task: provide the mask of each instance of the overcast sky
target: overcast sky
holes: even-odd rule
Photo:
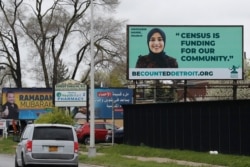
[[[123,19],[128,20],[127,24],[136,25],[244,25],[244,51],[246,51],[248,59],[250,56],[250,9],[249,11],[250,4],[250,0],[120,0],[121,2],[114,15],[118,19]],[[45,0],[45,3],[49,4],[53,1],[49,0]],[[30,82],[28,86],[33,86]],[[34,85],[38,85],[35,82]],[[35,1],[30,0],[31,2]]]
[[[128,24],[139,25],[244,25],[244,49],[247,53],[247,57],[250,58],[250,9],[249,11],[250,4],[250,0],[121,0],[121,3],[118,8],[115,15],[117,18],[128,19]]]

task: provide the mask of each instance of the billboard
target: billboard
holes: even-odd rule
[[[133,90],[131,89],[125,89],[119,88],[121,89],[109,88],[101,88],[97,89],[94,89],[95,109],[95,118],[98,119],[111,119],[112,117],[112,113],[114,113],[114,118],[119,119],[123,118],[123,109],[121,105],[124,104],[133,104]]]
[[[2,105],[3,103],[2,112],[3,118],[8,119],[29,119],[33,120],[38,118],[39,115],[48,111],[53,107],[53,99],[52,88],[2,88]]]
[[[243,26],[192,26],[147,25],[127,25],[127,43],[128,65],[128,79],[136,80],[145,79],[162,79],[160,80],[185,79],[243,79]]]

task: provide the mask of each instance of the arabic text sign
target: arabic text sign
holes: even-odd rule
[[[112,118],[112,110],[114,110],[114,118],[123,118],[123,109],[121,105],[124,104],[132,104],[133,102],[133,90],[131,89],[109,89],[104,88],[102,89],[95,89],[95,117],[98,118]]]

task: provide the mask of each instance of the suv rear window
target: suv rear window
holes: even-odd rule
[[[72,129],[70,128],[54,127],[37,127],[34,129],[33,140],[67,140],[71,141],[74,140],[73,135]]]

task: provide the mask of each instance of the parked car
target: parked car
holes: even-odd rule
[[[76,133],[73,126],[68,125],[56,124],[28,124],[25,128],[22,134],[19,142],[16,148],[15,159],[15,167],[24,167],[32,165],[45,165],[47,166],[52,165],[65,166],[78,167],[78,151],[79,147],[77,138]]]
[[[84,124],[81,124],[77,123],[73,125],[74,129],[76,130],[82,126]]]
[[[105,142],[107,133],[108,133],[108,130],[117,129],[118,127],[113,125],[113,124],[106,122],[95,122],[95,142],[97,143],[101,142]],[[85,123],[80,127],[76,129],[77,137],[79,142],[88,145],[90,142],[90,123]]]
[[[113,142],[119,144],[123,143],[124,139],[124,133],[123,126],[122,128],[114,129],[114,140]],[[105,139],[107,143],[112,143],[112,138],[113,136],[112,135],[113,131],[111,130],[109,130],[106,136],[106,139]]]

